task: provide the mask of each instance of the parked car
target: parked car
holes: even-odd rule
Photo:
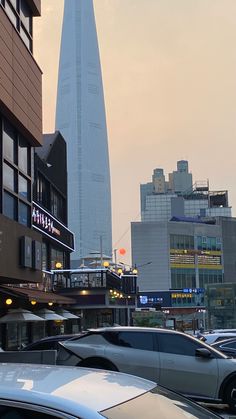
[[[113,419],[157,419],[184,419],[188,418],[197,419],[216,419],[220,417],[184,397],[160,387],[153,382],[129,375],[105,371],[82,368],[20,364],[1,364],[0,369],[0,415],[1,419],[74,419],[78,418],[89,419],[100,419],[104,418]]]
[[[206,333],[201,335],[200,340],[201,340],[210,345],[221,340],[225,339],[236,338],[236,331],[235,333],[231,332],[215,332],[211,333]]]
[[[233,338],[229,339],[224,339],[216,342],[211,345],[214,348],[221,351],[222,352],[226,355],[236,358],[236,338]]]
[[[128,373],[152,380],[160,384],[197,400],[220,401],[229,405],[232,410],[236,411],[235,387],[236,389],[236,360],[231,359],[205,343],[187,334],[171,330],[165,329],[134,327],[112,327],[91,330],[80,337],[61,342],[57,360],[58,364],[82,366],[100,368]]]

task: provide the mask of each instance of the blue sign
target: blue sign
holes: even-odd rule
[[[183,294],[184,293],[189,293],[202,294],[206,291],[205,290],[204,288],[186,288],[182,289]]]

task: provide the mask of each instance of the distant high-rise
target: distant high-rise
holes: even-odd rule
[[[72,267],[77,267],[81,262],[83,258],[94,252],[101,252],[111,257],[112,249],[110,177],[108,147],[105,111],[102,79],[95,20],[92,0],[65,0],[58,83],[56,118],[56,129],[60,131],[66,140],[68,156],[68,208],[69,226],[75,234],[75,252],[72,256]]]

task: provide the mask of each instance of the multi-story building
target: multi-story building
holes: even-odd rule
[[[69,202],[68,213],[69,227],[75,234],[75,251],[71,258],[73,267],[78,268],[85,257],[92,253],[101,251],[110,257],[112,253],[111,206],[110,177],[107,134],[102,79],[95,21],[92,0],[65,0],[59,72],[56,120],[56,128],[61,132],[67,143],[68,159],[68,190]]]
[[[41,234],[32,229],[31,222],[32,189],[34,173],[33,168],[33,147],[42,146],[42,104],[41,83],[42,73],[33,56],[33,16],[40,16],[40,0],[0,0],[0,153],[1,157],[0,164],[0,262],[0,283],[41,282]]]
[[[61,268],[70,269],[70,255],[74,250],[74,237],[72,232],[68,229],[67,214],[67,167],[66,144],[64,139],[58,131],[54,133],[43,135],[43,147],[39,148],[35,150],[35,178],[33,192],[33,198],[32,225],[34,229],[42,234],[42,270],[45,272],[55,269],[57,264],[60,264]]]
[[[153,174],[152,181],[145,184],[141,184],[140,188],[141,208],[141,221],[148,222],[168,221],[172,216],[193,217],[211,217],[220,216],[231,217],[231,208],[228,203],[228,191],[210,191],[208,181],[192,183],[192,174],[188,172],[188,161],[177,161],[177,170],[169,175],[169,182],[165,181],[164,173],[162,169],[155,169]]]
[[[226,279],[232,282],[232,275],[230,276],[230,267],[236,261],[232,260],[234,248],[232,234],[228,234],[230,228],[232,233],[235,229],[231,212],[231,208],[228,204],[228,191],[210,191],[208,182],[200,182],[189,188],[193,176],[188,172],[188,162],[180,160],[177,164],[177,171],[169,175],[169,182],[165,183],[163,170],[159,169],[154,171],[152,182],[141,186],[141,222],[131,223],[132,245],[132,263],[141,266],[139,273],[139,284],[140,290],[150,291],[191,288],[202,288],[211,283],[219,283]],[[227,277],[224,279],[224,267]]]
[[[209,283],[218,283],[223,281],[223,262],[222,233],[221,226],[216,224],[209,224],[192,219],[182,219],[178,221],[176,217],[176,221],[158,222],[135,222],[131,224],[132,246],[132,257],[133,263],[140,267],[138,281],[140,291],[151,291],[175,289],[196,288],[203,288]]]

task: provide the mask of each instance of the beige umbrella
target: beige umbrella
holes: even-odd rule
[[[44,321],[44,319],[40,317],[25,309],[24,309],[18,308],[20,309],[9,309],[7,314],[0,318],[0,323],[16,323],[17,327],[17,346],[19,350],[21,348],[22,340],[22,334],[21,327],[20,323],[29,322],[33,322]]]
[[[67,319],[79,319],[80,317],[74,314],[63,308],[60,308],[56,310],[56,313],[66,318]]]
[[[19,308],[21,309],[9,309],[7,314],[1,317],[0,319],[0,323],[9,323],[13,322],[17,323],[26,322],[45,321],[44,320],[43,318],[38,316],[27,310],[23,309]]]
[[[63,320],[67,320],[67,318],[55,313],[54,311],[44,308],[37,311],[36,314],[42,318],[47,321],[52,320],[58,320],[62,321]]]

